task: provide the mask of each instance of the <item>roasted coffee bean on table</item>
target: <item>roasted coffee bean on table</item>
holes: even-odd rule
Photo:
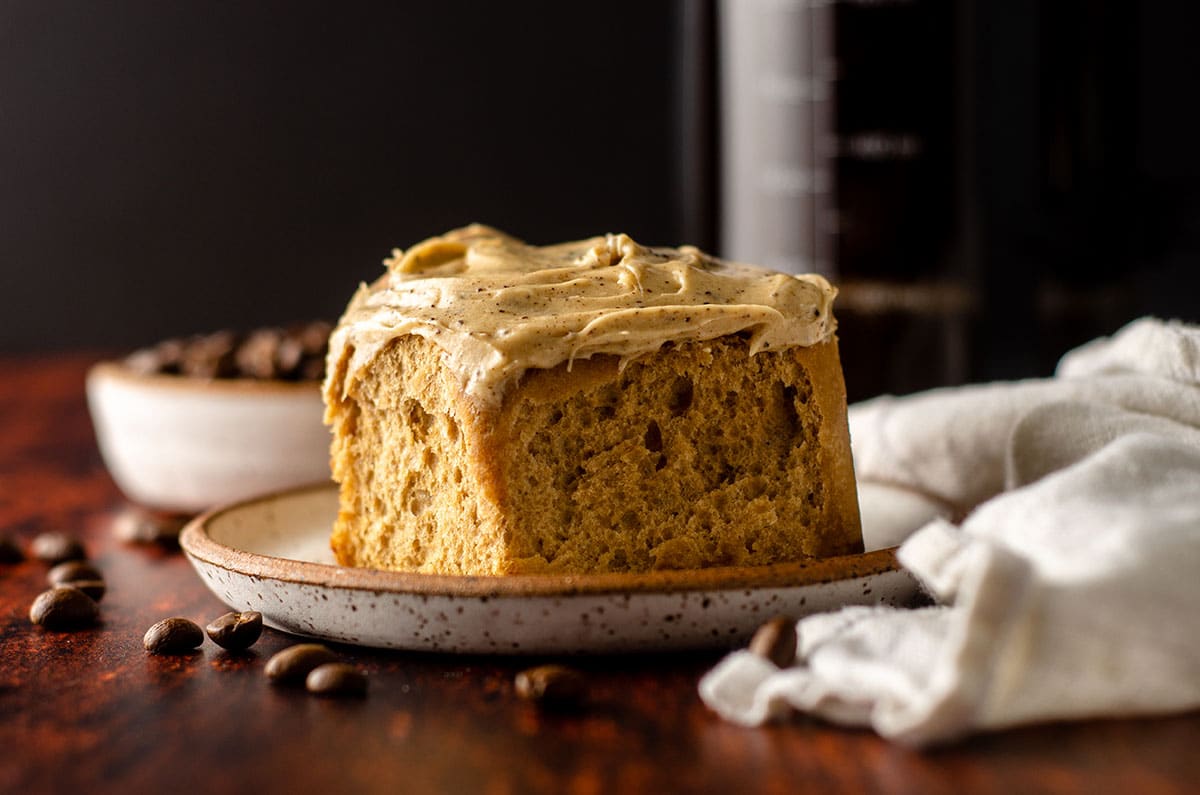
[[[52,585],[73,583],[82,580],[103,580],[103,575],[95,566],[84,560],[71,560],[56,565],[47,572],[47,582]]]
[[[786,616],[779,616],[763,624],[755,633],[749,645],[749,651],[770,661],[780,668],[788,667],[795,661],[797,645],[797,636],[794,619]]]
[[[307,691],[316,695],[340,697],[351,696],[365,696],[367,688],[367,676],[350,664],[339,662],[321,664],[307,674],[305,681]]]
[[[542,665],[519,672],[515,679],[516,692],[523,698],[545,707],[564,709],[580,706],[586,695],[587,687],[586,678],[577,670],[560,665]]]
[[[334,652],[322,644],[306,643],[292,646],[277,653],[268,660],[265,669],[265,674],[274,684],[302,684],[312,670],[327,663],[338,662],[338,657]]]
[[[74,536],[60,532],[46,532],[35,537],[31,546],[32,556],[51,566],[71,560],[82,560],[87,558],[86,550],[80,541]]]
[[[50,569],[46,576],[50,585],[70,585],[82,591],[96,602],[100,601],[106,593],[106,586],[103,576],[97,568],[87,561],[77,560],[72,560],[57,565]]]
[[[102,600],[107,590],[106,582],[101,579],[96,580],[82,580],[72,581],[67,584],[82,591],[94,601],[98,603]]]
[[[206,626],[206,633],[211,640],[219,646],[230,651],[242,651],[254,644],[261,636],[263,625],[261,613],[254,611],[226,613],[213,621]]]
[[[0,564],[10,564],[22,562],[25,558],[24,552],[14,538],[6,534],[0,535]]]
[[[165,655],[184,654],[195,650],[203,643],[204,634],[199,625],[185,618],[179,617],[171,617],[160,621],[150,627],[143,639],[143,645],[148,652]]]
[[[190,518],[186,515],[155,512],[133,505],[127,505],[116,514],[112,521],[111,529],[114,535],[121,540],[129,543],[157,544],[167,547],[177,547],[180,532]]]
[[[99,610],[95,601],[79,589],[70,585],[58,585],[40,594],[32,604],[29,615],[31,622],[51,630],[60,631],[84,628],[94,624],[99,616]]]

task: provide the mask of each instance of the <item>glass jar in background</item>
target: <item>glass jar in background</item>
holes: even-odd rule
[[[822,273],[839,284],[840,341],[851,399],[886,392],[904,392],[966,380],[968,374],[967,321],[976,305],[968,259],[955,232],[963,227],[955,177],[955,5],[928,1],[720,0],[716,9],[720,96],[720,250],[727,258],[761,263],[783,271]]]

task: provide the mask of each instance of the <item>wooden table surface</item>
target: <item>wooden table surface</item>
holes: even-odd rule
[[[544,713],[517,698],[511,685],[515,671],[544,659],[429,655],[339,647],[344,656],[370,673],[370,693],[361,701],[327,700],[269,686],[262,672],[266,658],[295,639],[269,629],[247,657],[230,656],[208,642],[191,657],[155,657],[142,649],[142,633],[159,618],[180,614],[203,624],[226,610],[203,586],[181,554],[121,543],[110,535],[111,517],[125,504],[100,462],[82,392],[89,356],[57,356],[0,358],[0,529],[26,542],[41,531],[64,530],[80,534],[108,583],[100,626],[75,633],[51,633],[30,624],[27,609],[44,586],[45,566],[35,561],[0,566],[0,793],[205,791],[220,792],[477,792],[488,793],[715,792],[1064,793],[1200,791],[1200,715],[1042,726],[974,738],[951,747],[923,753],[896,747],[864,731],[847,731],[802,718],[761,729],[744,729],[719,720],[697,698],[696,681],[720,656],[716,653],[571,659],[593,682],[590,706],[575,714]]]

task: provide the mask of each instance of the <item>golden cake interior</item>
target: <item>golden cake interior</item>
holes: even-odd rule
[[[751,354],[747,333],[707,340],[670,343],[621,367],[618,357],[604,355],[525,372],[497,406],[470,399],[435,343],[411,334],[390,340],[358,379],[346,380],[347,349],[335,365],[334,382],[348,385],[330,399],[327,416],[333,428],[332,466],[342,502],[331,543],[341,564],[444,574],[627,572],[773,563],[862,551],[861,536],[846,422],[844,389],[835,336],[819,344]]]

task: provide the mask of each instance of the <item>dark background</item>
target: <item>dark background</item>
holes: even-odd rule
[[[132,347],[172,335],[337,316],[359,280],[375,278],[388,251],[469,221],[487,222],[539,243],[620,230],[648,243],[695,242],[720,249],[711,220],[720,210],[711,162],[720,146],[711,134],[712,10],[704,0],[585,3],[52,2],[0,0],[0,351]],[[971,379],[1046,374],[1063,348],[1146,313],[1200,320],[1200,113],[1194,100],[1200,69],[1195,5],[1175,3],[916,0],[910,3],[839,3],[839,50],[847,58],[838,132],[875,108],[872,91],[925,126],[932,153],[925,166],[896,181],[842,167],[841,280],[947,278],[966,286],[976,299],[963,321],[915,335],[891,362],[920,362],[925,345],[952,343],[963,366],[935,368],[915,379],[894,368],[871,381],[855,380],[850,355],[905,339],[890,326],[842,315],[851,396]],[[890,5],[919,10],[911,28],[866,20],[869,8]],[[921,67],[909,90],[891,87],[885,76],[909,61]],[[886,44],[890,67],[873,71],[869,60]],[[892,326],[925,322],[900,316]]]
[[[90,345],[137,345],[166,335],[325,316],[336,318],[359,281],[376,277],[389,250],[472,221],[486,222],[542,243],[617,229],[645,239],[673,240],[671,157],[672,10],[669,2],[539,3],[52,2],[0,2],[0,250],[7,317],[0,330],[0,346],[11,349]]]

